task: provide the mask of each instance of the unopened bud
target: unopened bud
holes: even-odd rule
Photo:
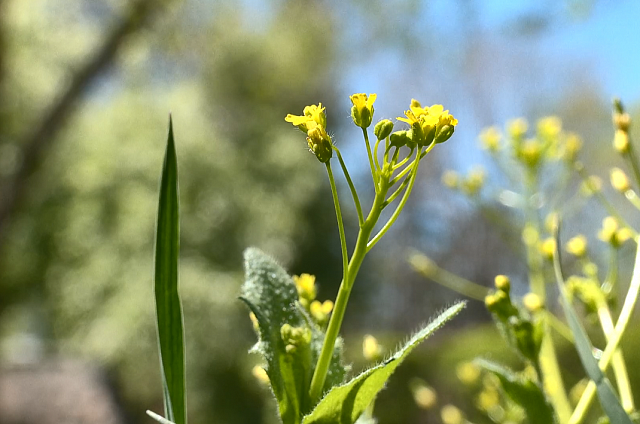
[[[376,124],[374,128],[374,133],[379,140],[383,140],[390,135],[393,129],[394,125],[392,121],[388,119],[383,119]]]

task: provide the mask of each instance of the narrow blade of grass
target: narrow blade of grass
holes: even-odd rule
[[[165,409],[165,418],[177,424],[186,424],[185,364],[182,309],[178,289],[179,221],[177,162],[171,118],[170,117],[168,139],[160,186],[155,253],[155,293],[158,335],[162,374]]]
[[[597,392],[602,408],[612,424],[632,424],[631,420],[624,410],[609,381],[600,368],[598,362],[592,354],[593,348],[585,330],[579,320],[572,306],[566,291],[558,246],[560,246],[559,233],[559,221],[555,229],[556,248],[554,254],[554,269],[556,278],[560,293],[560,300],[570,328],[573,334],[577,351],[583,366],[589,378],[595,382]]]

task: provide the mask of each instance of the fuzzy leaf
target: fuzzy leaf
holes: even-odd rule
[[[511,399],[523,408],[529,420],[530,424],[551,424],[556,422],[552,407],[548,402],[540,386],[530,379],[522,375],[519,375],[508,369],[492,362],[484,360],[477,360],[476,363],[481,367],[497,376],[504,390]]]
[[[178,186],[177,161],[171,120],[170,118],[168,139],[160,186],[155,253],[155,293],[158,336],[161,364],[166,418],[178,424],[186,424],[185,363],[182,309],[178,289],[179,224]]]
[[[308,392],[313,370],[321,349],[324,333],[313,322],[298,302],[297,290],[291,277],[269,256],[255,248],[250,248],[245,251],[245,282],[242,288],[241,300],[245,302],[257,318],[259,330],[259,340],[252,350],[263,355],[267,363],[266,371],[269,377],[272,389],[277,401],[281,418],[285,424],[300,423],[302,416],[312,408]],[[285,323],[295,327],[308,327],[311,331],[311,341],[309,349],[287,354],[285,345],[281,335],[281,328]],[[343,382],[347,368],[341,362],[342,343],[340,339],[336,345],[325,385],[326,389]]]
[[[395,370],[412,350],[439,328],[461,311],[465,305],[463,301],[452,306],[446,310],[424,328],[413,336],[405,346],[394,354],[391,358],[376,366],[367,370],[344,385],[335,387],[324,397],[310,414],[304,418],[303,424],[353,424],[370,404],[384,387],[388,379]]]

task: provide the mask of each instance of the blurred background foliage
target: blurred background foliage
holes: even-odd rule
[[[472,203],[441,187],[440,176],[447,167],[464,170],[485,160],[475,147],[479,129],[519,115],[534,120],[553,113],[584,138],[583,158],[590,171],[606,179],[609,167],[621,161],[613,154],[609,99],[614,93],[625,99],[639,122],[638,98],[607,91],[611,86],[594,64],[600,55],[562,54],[546,47],[588,25],[605,8],[598,1],[524,2],[507,13],[486,12],[481,1],[427,2],[412,0],[375,1],[249,0],[229,3],[199,0],[64,0],[0,0],[0,322],[1,364],[31,363],[61,357],[81,358],[105,365],[111,372],[131,422],[146,422],[142,412],[161,403],[152,293],[152,255],[158,184],[169,112],[173,115],[179,162],[182,216],[181,283],[186,322],[190,419],[192,423],[274,422],[269,397],[249,372],[255,359],[245,354],[254,341],[246,311],[236,299],[242,278],[241,251],[251,244],[271,253],[292,272],[317,274],[321,299],[334,297],[341,274],[338,237],[326,176],[305,147],[304,137],[282,120],[287,113],[299,113],[305,105],[320,102],[327,106],[330,128],[367,199],[367,166],[359,135],[350,125],[348,93],[378,92],[377,118],[400,116],[413,96],[426,104],[443,103],[461,122],[455,137],[432,154],[402,219],[363,267],[345,327],[349,358],[361,364],[359,344],[363,333],[374,331],[389,348],[446,303],[459,296],[425,281],[407,266],[408,248],[420,248],[444,267],[488,287],[497,273],[508,273],[524,290],[525,264]],[[429,380],[441,399],[474,409],[454,378],[457,362],[502,347],[481,304],[475,303],[444,332],[428,343],[433,346],[391,381],[394,390],[385,392],[379,404],[381,423],[435,422],[441,418],[413,404],[407,381],[415,374]],[[585,219],[578,217],[568,228],[594,236],[604,212],[590,203]],[[345,201],[347,231],[354,235],[355,209]],[[519,237],[518,220],[502,210],[514,227],[511,237]]]

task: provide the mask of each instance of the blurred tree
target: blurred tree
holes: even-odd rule
[[[7,217],[0,259],[1,334],[5,341],[5,358],[21,354],[12,337],[24,333],[40,336],[48,354],[81,355],[115,366],[125,395],[140,413],[159,398],[159,365],[156,357],[152,286],[152,251],[158,180],[166,134],[167,110],[173,111],[180,169],[182,228],[181,277],[187,335],[191,422],[262,422],[262,396],[250,373],[251,366],[245,352],[254,341],[245,309],[236,301],[241,275],[241,252],[247,245],[258,245],[286,263],[304,269],[301,253],[328,245],[318,238],[337,237],[331,203],[317,200],[324,175],[307,150],[303,135],[282,121],[287,112],[299,113],[306,104],[335,102],[332,68],[336,33],[328,6],[320,1],[284,1],[275,3],[255,26],[255,10],[232,3],[180,2],[161,16],[154,27],[142,27],[142,22],[134,19],[139,35],[125,44],[106,41],[102,49],[94,50],[95,41],[111,27],[106,15],[125,15],[122,26],[131,19],[125,6],[116,1],[100,5],[76,0],[62,6],[43,0],[28,3],[8,0],[3,18],[8,75],[3,82],[1,144],[5,188],[16,194],[2,197],[1,203]],[[69,71],[70,63],[90,58],[77,74]]]

